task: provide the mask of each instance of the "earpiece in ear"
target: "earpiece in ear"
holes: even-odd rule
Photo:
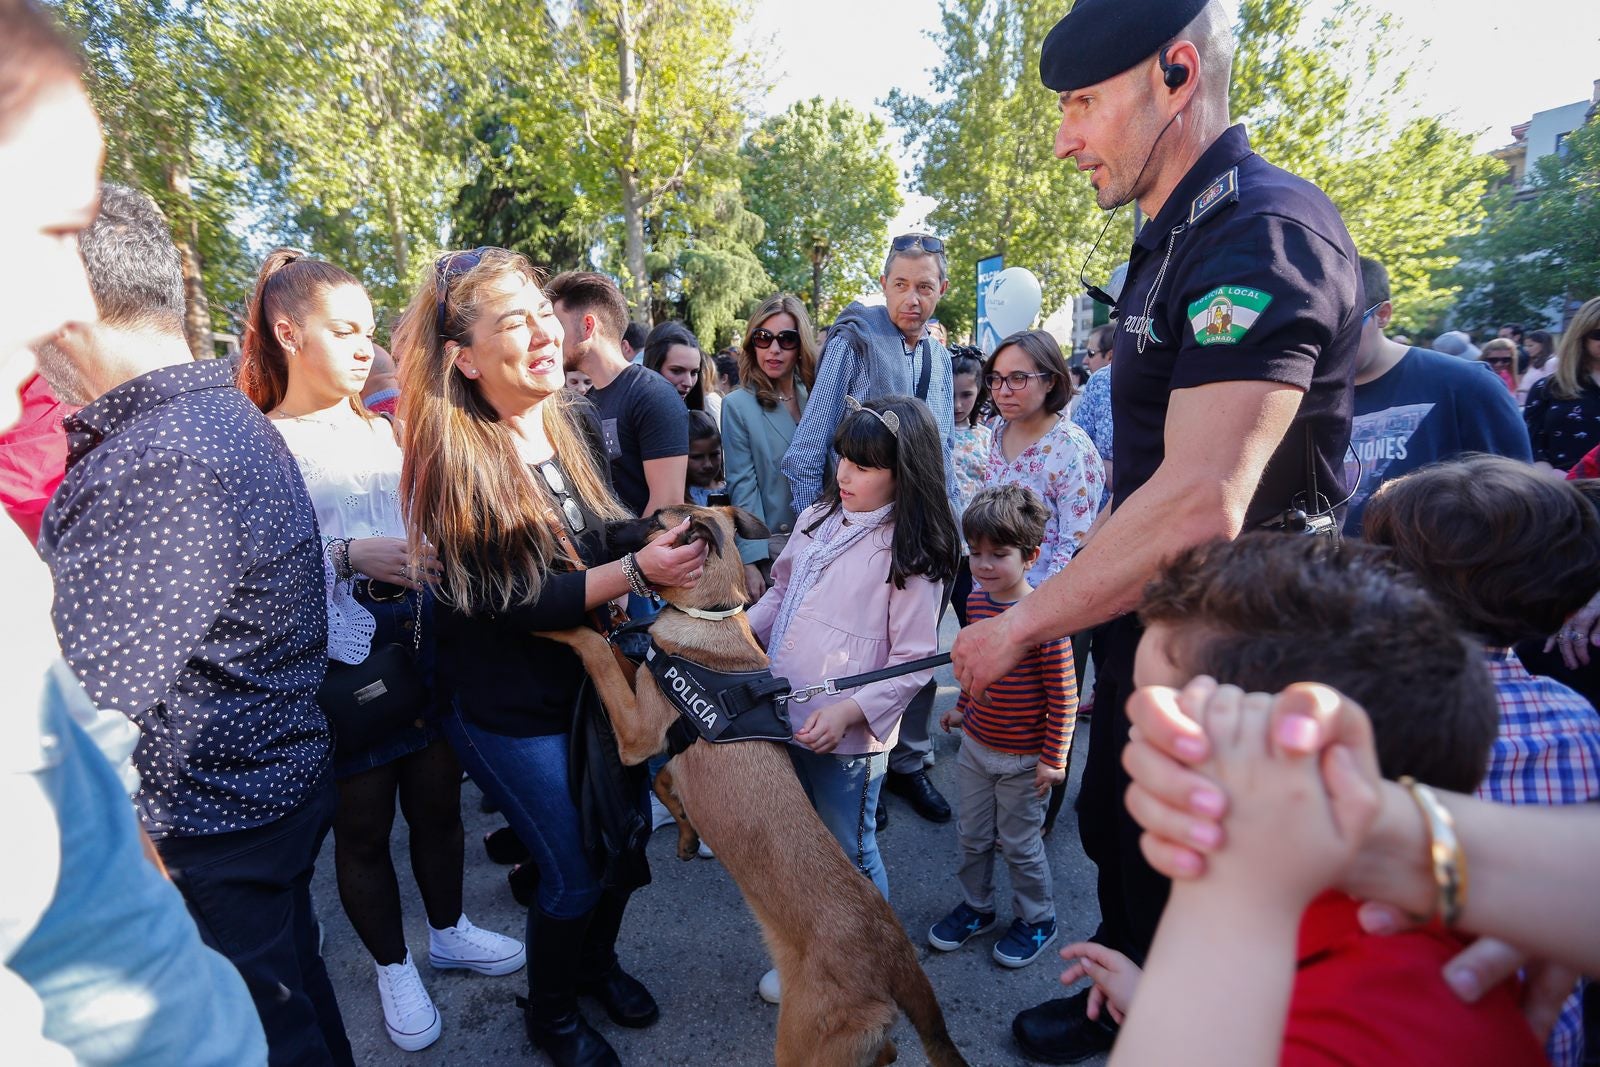
[[[1169,49],[1163,48],[1158,57],[1158,62],[1163,72],[1163,82],[1170,90],[1175,90],[1186,84],[1190,73],[1187,65],[1169,63],[1167,57]]]

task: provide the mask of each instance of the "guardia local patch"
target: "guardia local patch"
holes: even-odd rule
[[[1222,344],[1238,344],[1274,299],[1271,295],[1251,288],[1236,286],[1221,286],[1188,306],[1188,316],[1197,343],[1203,346]]]

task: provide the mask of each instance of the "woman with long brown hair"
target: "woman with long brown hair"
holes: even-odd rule
[[[1566,472],[1600,441],[1600,296],[1583,304],[1561,337],[1555,373],[1537,382],[1529,392],[1524,412],[1535,462]]]
[[[455,701],[444,721],[445,732],[473,779],[495,800],[540,870],[538,898],[528,912],[529,992],[525,1021],[531,1041],[559,1065],[616,1064],[616,1053],[577,1011],[578,993],[596,996],[619,1026],[648,1026],[660,1013],[648,990],[621,968],[614,949],[629,892],[602,886],[587,851],[568,776],[568,740],[584,674],[571,650],[532,634],[587,625],[590,614],[631,591],[697,581],[704,559],[704,545],[676,545],[687,524],[618,561],[607,542],[605,522],[629,517],[611,493],[601,430],[592,403],[564,387],[562,328],[530,262],[502,248],[481,248],[437,256],[394,335],[394,352],[402,370],[400,413],[408,439],[400,490],[416,562],[436,545],[439,571],[439,662]]]
[[[771,567],[791,534],[795,520],[789,483],[780,466],[800,420],[817,367],[817,344],[803,303],[793,295],[777,294],[764,301],[749,318],[739,357],[739,386],[724,398],[722,432],[728,490],[733,503],[762,519],[774,536],[767,541],[740,540],[739,549],[745,568],[747,594],[753,604],[766,592]]]
[[[330,682],[356,673],[356,685],[369,684],[366,674],[344,666],[408,659],[395,667],[417,692],[418,711],[375,724],[324,687],[321,702],[333,728],[339,802],[334,821],[335,863],[340,899],[353,927],[373,958],[386,1031],[398,1048],[413,1052],[437,1041],[442,1024],[405,943],[399,887],[389,847],[397,797],[408,826],[411,866],[429,920],[429,959],[434,968],[462,968],[492,975],[511,974],[524,964],[524,947],[514,939],[475,927],[462,912],[463,830],[460,815],[460,765],[439,726],[434,688],[434,606],[423,579],[437,565],[431,549],[421,552],[421,572],[411,570],[407,534],[397,499],[403,453],[390,422],[365,411],[360,394],[373,362],[374,313],[368,294],[355,277],[337,266],[284,247],[269,254],[261,268],[250,307],[239,372],[239,387],[271,419],[295,456],[314,508],[325,548]]]

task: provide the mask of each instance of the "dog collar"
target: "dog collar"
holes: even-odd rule
[[[673,604],[672,607],[694,618],[711,621],[722,621],[741,614],[744,610],[744,605],[736,605],[728,609],[716,610],[705,610]]]

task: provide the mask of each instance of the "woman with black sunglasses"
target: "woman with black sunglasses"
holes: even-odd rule
[[[1529,392],[1524,414],[1535,462],[1562,471],[1567,471],[1600,442],[1600,297],[1594,297],[1582,305],[1561,338],[1555,373],[1537,382]]]
[[[771,565],[787,542],[795,521],[790,485],[780,466],[801,418],[816,368],[817,349],[810,321],[802,302],[791,294],[777,294],[764,301],[749,319],[739,358],[739,386],[724,398],[722,421],[723,448],[727,483],[732,503],[759,517],[774,535],[767,541],[739,541],[739,549],[745,566],[746,590],[752,604],[766,592]]]
[[[578,993],[594,996],[620,1026],[648,1027],[660,1013],[649,991],[621,968],[614,946],[631,889],[600,882],[600,862],[585,836],[569,776],[569,733],[574,725],[584,672],[572,650],[533,634],[582,626],[612,601],[655,585],[685,585],[698,579],[705,546],[677,546],[687,524],[619,560],[607,541],[605,522],[630,517],[613,496],[598,416],[591,402],[564,388],[561,324],[527,259],[501,248],[440,255],[395,332],[395,352],[402,369],[401,415],[408,443],[400,490],[414,558],[436,544],[439,571],[439,663],[455,698],[444,719],[444,732],[476,783],[497,803],[539,870],[538,894],[527,918],[528,990],[525,1022],[531,1041],[557,1064],[618,1064],[615,1052],[578,1012]],[[642,781],[636,794],[620,783],[616,804],[643,809]]]

